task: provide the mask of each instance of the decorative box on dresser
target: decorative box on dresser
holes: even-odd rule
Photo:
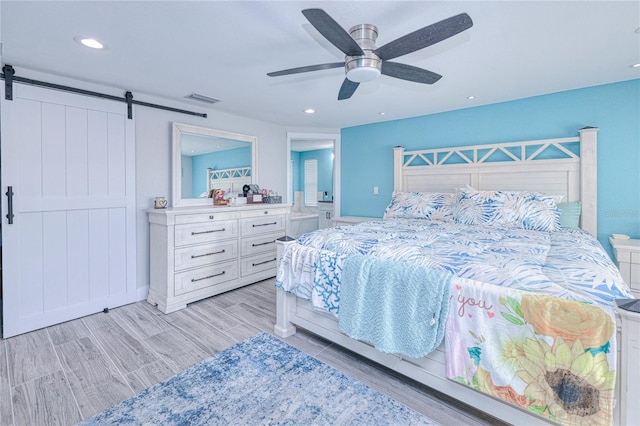
[[[177,208],[149,210],[150,234],[150,286],[148,302],[155,305],[165,314],[184,308],[189,303],[275,276],[276,256],[276,239],[286,235],[286,226],[289,207],[281,204],[259,204],[255,205]]]

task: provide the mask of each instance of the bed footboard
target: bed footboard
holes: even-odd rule
[[[478,407],[490,414],[505,421],[515,424],[549,424],[544,419],[501,400],[496,399],[450,380],[446,376],[443,346],[425,357],[417,359],[382,353],[366,343],[352,339],[340,331],[337,321],[332,315],[316,311],[308,301],[278,288],[276,298],[276,322],[273,332],[284,339],[296,333],[296,328],[300,327],[359,354],[419,382],[472,406]],[[635,401],[635,395],[640,394],[640,365],[637,361],[640,357],[640,314],[617,309],[619,324],[618,367],[620,371],[616,385],[616,400],[614,424],[619,425],[631,424],[640,417],[640,406]],[[278,251],[278,262],[286,244],[294,243],[277,241]]]

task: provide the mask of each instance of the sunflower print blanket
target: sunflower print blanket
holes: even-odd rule
[[[612,309],[542,294],[529,293],[458,278],[452,285],[452,294],[445,338],[447,377],[486,394],[502,399],[555,422],[567,425],[612,425],[613,417],[616,359],[615,321]]]
[[[452,273],[445,343],[447,356],[446,369],[449,378],[561,424],[612,424],[616,361],[615,319],[612,306],[615,299],[632,297],[619,272],[597,240],[581,230],[565,230],[550,232],[465,225],[435,220],[413,219],[386,219],[354,225],[319,230],[302,236],[285,250],[278,266],[276,286],[310,300],[314,307],[339,315],[340,289],[342,270],[346,257],[352,254],[367,255],[389,260],[398,260]]]

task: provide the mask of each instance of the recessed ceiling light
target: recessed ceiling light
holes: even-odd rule
[[[472,96],[467,96],[467,99],[470,100],[474,100],[475,98],[475,96],[471,95]]]
[[[74,36],[74,41],[86,47],[88,47],[94,49],[106,49],[105,45],[99,41],[93,38],[82,36]]]
[[[308,108],[309,109],[305,109],[304,112],[308,114],[314,114],[316,111],[314,109]]]
[[[378,114],[382,116],[385,115],[385,112],[379,112]]]
[[[630,66],[633,68],[640,68],[640,63],[636,63]]]
[[[640,27],[639,27],[634,31],[636,34],[640,34]]]

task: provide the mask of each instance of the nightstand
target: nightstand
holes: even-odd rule
[[[623,280],[629,285],[635,298],[640,298],[640,240],[634,239],[615,239],[610,237],[609,240],[612,246],[615,258]]]

